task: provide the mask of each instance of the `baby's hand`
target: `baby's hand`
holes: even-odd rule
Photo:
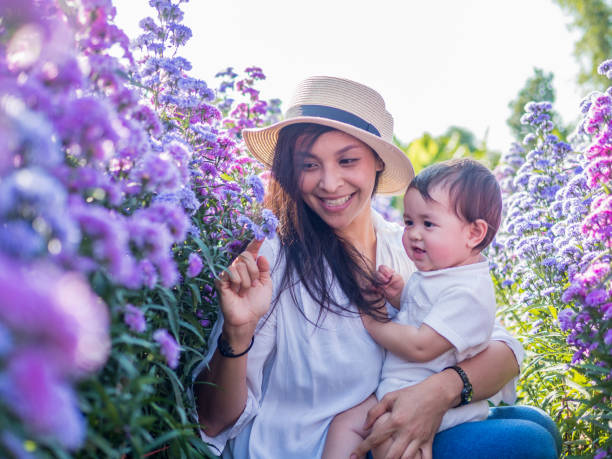
[[[386,299],[390,303],[397,309],[399,310],[401,294],[404,287],[404,281],[401,276],[390,268],[384,265],[380,265],[377,272],[378,279],[382,284],[381,288]]]

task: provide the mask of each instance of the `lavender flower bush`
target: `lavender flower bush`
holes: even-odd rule
[[[276,217],[262,207],[263,185],[257,174],[261,170],[240,148],[240,129],[267,123],[278,115],[278,101],[262,101],[254,85],[265,76],[256,66],[246,69],[244,78],[229,69],[219,75],[221,87],[216,91],[189,75],[190,63],[176,54],[192,34],[182,23],[181,2],[150,0],[158,16],[141,21],[145,33],[131,46],[125,34],[111,23],[116,12],[110,0],[59,2],[52,0],[7,0],[0,4],[0,434],[0,457],[66,456],[67,452],[80,457],[137,457],[157,450],[171,456],[200,456],[208,454],[191,419],[192,403],[186,396],[193,368],[202,360],[209,328],[218,310],[212,282],[249,238],[274,234]]]
[[[612,316],[610,293],[611,234],[610,208],[612,141],[612,87],[605,92],[591,94],[581,103],[582,119],[569,145],[555,135],[549,111],[552,107],[548,102],[528,103],[521,122],[533,128],[521,145],[515,145],[502,159],[496,171],[505,196],[505,222],[489,252],[504,322],[522,338],[529,356],[519,389],[523,401],[545,408],[558,423],[563,434],[565,454],[603,458],[612,455],[610,402],[612,395],[612,334],[610,327]],[[611,77],[612,60],[600,65],[600,72]]]

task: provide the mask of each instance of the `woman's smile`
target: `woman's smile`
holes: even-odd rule
[[[319,197],[323,205],[328,211],[333,212],[338,212],[343,210],[347,208],[350,204],[355,193],[350,194],[342,197],[334,198],[329,198]]]

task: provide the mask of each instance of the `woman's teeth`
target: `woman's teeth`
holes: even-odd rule
[[[323,199],[323,201],[326,205],[331,206],[339,206],[345,203],[350,199],[352,195],[348,195],[348,196],[341,198],[331,200],[329,199]]]

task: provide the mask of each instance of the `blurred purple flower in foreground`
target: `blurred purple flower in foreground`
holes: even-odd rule
[[[180,355],[180,347],[172,335],[170,335],[166,329],[159,329],[154,332],[153,337],[156,342],[160,345],[161,352],[165,359],[168,366],[173,369],[177,367]]]

